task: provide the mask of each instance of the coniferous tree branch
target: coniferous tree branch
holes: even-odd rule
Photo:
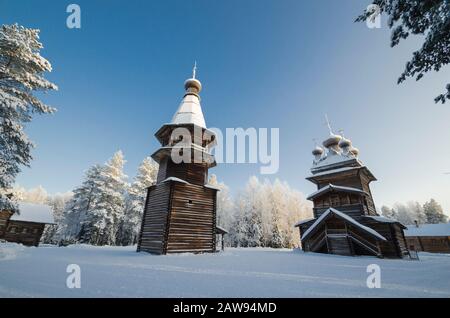
[[[379,7],[380,13],[388,16],[388,26],[392,30],[391,37],[391,47],[397,46],[401,41],[406,39],[411,35],[425,35],[423,44],[421,48],[413,53],[411,60],[406,63],[405,69],[398,79],[398,84],[402,83],[408,78],[415,78],[417,82],[429,71],[438,71],[450,62],[450,1],[446,0],[373,0],[373,4]],[[450,99],[450,84],[447,84],[446,91],[438,96],[434,99],[436,103],[444,103]],[[373,11],[366,10],[354,21],[359,22],[365,21],[373,15]]]

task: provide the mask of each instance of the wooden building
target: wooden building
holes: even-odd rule
[[[195,66],[193,76],[185,82],[185,93],[180,105],[171,122],[162,126],[155,135],[162,146],[151,157],[159,163],[157,183],[149,188],[147,195],[137,250],[158,254],[186,252],[216,252],[216,235],[222,232],[216,228],[216,208],[217,188],[208,184],[208,169],[216,165],[215,158],[208,152],[216,143],[214,131],[207,130],[200,103],[200,93],[202,86],[199,80],[195,79]]]
[[[50,207],[46,205],[23,203],[19,203],[19,213],[14,214],[9,211],[0,211],[0,239],[10,242],[20,243],[27,246],[38,246],[42,235],[46,226],[54,224],[53,218],[53,214]]]
[[[412,226],[408,226],[408,230],[404,230],[408,248],[411,250],[434,253],[450,253],[450,223],[443,223],[439,224],[424,224]]]
[[[322,143],[325,149],[317,147],[312,151],[315,157],[311,171],[313,173],[306,179],[317,185],[318,190],[308,197],[314,204],[313,212],[314,218],[301,221],[295,225],[300,231],[302,247],[304,251],[345,255],[371,255],[379,257],[401,258],[410,257],[403,231],[405,227],[398,222],[378,215],[376,211],[369,184],[376,179],[370,171],[358,158],[359,150],[353,147],[351,141],[340,136],[333,134],[330,128],[330,137]]]

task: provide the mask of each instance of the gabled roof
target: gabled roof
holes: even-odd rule
[[[413,225],[408,226],[407,230],[403,231],[406,237],[423,236],[450,236],[450,223],[441,223],[439,224],[422,224],[417,227]]]
[[[54,224],[53,213],[51,207],[47,205],[39,204],[26,203],[20,202],[19,205],[19,214],[15,214],[11,216],[10,220],[15,221],[19,221],[39,223]]]
[[[331,184],[330,184],[326,186],[313,193],[306,198],[309,200],[311,200],[325,193],[334,191],[341,192],[348,192],[355,193],[363,195],[368,195],[368,193],[360,189],[349,187],[339,186]]]
[[[317,227],[325,220],[330,216],[334,215],[341,218],[362,230],[362,231],[366,232],[380,240],[387,241],[384,237],[374,230],[368,227],[363,225],[355,220],[349,216],[333,208],[330,208],[324,212],[308,229],[302,236],[301,239],[302,241],[307,238],[311,234],[312,234]]]

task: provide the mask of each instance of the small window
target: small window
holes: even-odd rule
[[[27,228],[23,228],[22,231],[23,234],[27,234],[28,233],[28,229]]]
[[[33,233],[36,234],[38,233],[38,229],[36,227],[34,230],[33,228]]]
[[[192,200],[188,200],[189,205],[190,204],[193,204],[193,201]]]

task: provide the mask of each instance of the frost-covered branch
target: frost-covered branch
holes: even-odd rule
[[[450,62],[450,1],[446,0],[374,0],[372,4],[377,5],[381,12],[388,16],[388,26],[392,30],[391,37],[391,46],[395,47],[403,40],[408,38],[411,34],[416,35],[424,35],[425,37],[422,47],[413,53],[411,60],[406,63],[405,69],[398,79],[399,84],[405,81],[408,77],[415,78],[418,82],[428,71],[438,71]],[[447,91],[435,98],[436,103],[440,102],[443,103],[450,99],[450,83],[447,87]],[[366,21],[373,13],[367,10],[356,19],[356,22]]]
[[[28,138],[24,130],[25,123],[30,122],[34,113],[44,114],[53,113],[55,109],[45,104],[33,94],[38,91],[43,92],[57,89],[57,86],[44,78],[44,73],[52,70],[50,62],[41,56],[39,52],[43,47],[39,40],[39,29],[30,29],[15,24],[0,26],[0,162],[2,166],[0,173],[0,188],[4,193],[11,187],[17,175],[20,171],[20,166],[28,166],[32,160],[31,151],[33,144]],[[0,209],[11,209],[10,199],[0,192]]]

